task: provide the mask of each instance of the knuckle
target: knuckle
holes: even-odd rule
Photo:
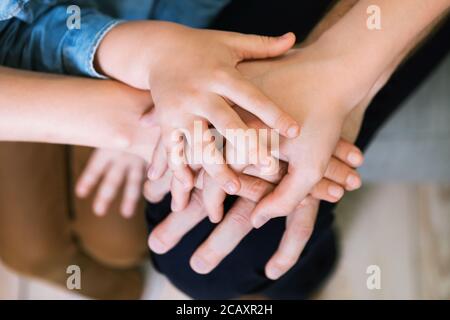
[[[312,225],[306,225],[300,224],[292,227],[292,233],[296,235],[297,237],[303,241],[304,241],[308,240],[311,236],[313,232],[314,229]]]
[[[241,226],[246,226],[251,225],[250,218],[248,214],[243,210],[237,210],[230,214],[229,219],[235,224]]]
[[[260,179],[254,179],[249,185],[248,187],[248,191],[250,196],[255,199],[258,198],[263,195],[266,190],[266,183],[264,183],[264,181]]]
[[[219,183],[222,188],[225,187],[226,183],[230,180],[231,176],[228,172],[224,167],[224,166],[216,164],[212,164],[211,168],[210,177],[218,183]]]
[[[271,38],[267,36],[258,36],[259,38],[260,43],[264,46],[269,46],[271,43],[272,38]]]
[[[337,162],[333,161],[332,161],[327,168],[327,170],[329,177],[334,178],[340,177],[340,174],[342,170],[343,172],[342,168]]]
[[[189,86],[183,90],[182,94],[173,95],[177,97],[172,97],[169,104],[167,110],[170,112],[165,112],[167,116],[172,118],[168,120],[172,123],[179,115],[179,109],[190,110],[196,110],[200,104],[202,104],[203,95],[202,95],[200,90],[192,86]]]
[[[289,117],[281,112],[281,111],[276,110],[277,120],[276,118],[275,126],[283,131],[287,131],[288,128],[291,122]]]

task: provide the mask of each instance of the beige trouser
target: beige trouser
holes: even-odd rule
[[[98,299],[112,299],[119,298],[128,299],[139,298],[143,287],[143,275],[141,264],[147,253],[143,202],[142,200],[133,219],[125,219],[120,216],[119,211],[121,196],[115,199],[107,215],[100,218],[95,216],[91,209],[93,197],[81,200],[74,196],[74,184],[81,173],[92,151],[88,148],[29,143],[9,143],[1,142],[0,147],[0,259],[9,267],[21,273],[47,280],[59,285],[66,286],[67,276],[66,270],[69,265],[78,265],[81,269],[81,294]]]

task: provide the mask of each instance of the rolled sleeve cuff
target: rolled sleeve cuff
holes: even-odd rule
[[[97,78],[105,79],[106,77],[95,70],[94,63],[95,54],[100,43],[106,34],[113,28],[124,21],[115,19],[93,10],[82,11],[80,29],[76,29],[68,30],[63,43],[63,60],[64,68],[67,73]]]

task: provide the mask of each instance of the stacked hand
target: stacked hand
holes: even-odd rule
[[[295,263],[311,233],[314,225],[319,200],[338,201],[346,190],[358,189],[362,182],[354,169],[362,164],[363,158],[359,150],[341,138],[345,121],[353,116],[357,107],[370,101],[376,81],[358,78],[353,81],[353,75],[339,57],[335,57],[321,45],[312,45],[277,59],[266,59],[284,54],[292,45],[294,40],[290,34],[278,39],[208,31],[199,31],[168,24],[125,24],[105,38],[98,52],[98,66],[107,74],[137,87],[150,90],[155,103],[155,110],[150,121],[144,115],[143,122],[154,123],[154,113],[163,134],[152,158],[149,175],[152,181],[146,185],[146,191],[157,186],[160,191],[156,198],[161,198],[165,191],[171,189],[173,213],[151,234],[149,244],[154,251],[162,253],[174,246],[182,236],[207,215],[216,223],[222,219],[222,203],[226,193],[240,195],[239,200],[208,240],[194,255],[191,262],[193,268],[200,273],[210,272],[253,227],[259,228],[272,217],[288,216],[286,232],[279,249],[267,265],[266,275],[276,279]],[[158,55],[151,54],[152,45],[142,50],[144,69],[121,68],[120,57],[112,56],[111,39],[124,37],[128,29],[149,27],[158,46]],[[198,149],[203,151],[215,144],[209,133],[211,124],[227,139],[225,154],[258,152],[261,148],[272,149],[271,156],[264,160],[281,162],[280,169],[268,176],[260,171],[266,163],[238,165],[227,159],[230,168],[222,161],[224,156],[219,150],[203,153],[211,158],[187,165],[185,161]],[[273,150],[271,142],[260,139],[253,143],[257,149],[241,150],[227,135],[227,129],[244,129],[276,128],[281,135],[279,150]],[[185,138],[194,135],[194,121],[200,121],[202,139],[193,141]],[[186,53],[176,58],[170,56],[171,52],[182,50]],[[240,63],[243,59],[266,58],[259,61]],[[208,42],[208,50],[204,48],[207,38],[214,39]],[[162,186],[156,181],[164,175]],[[190,192],[195,183],[198,189]],[[167,164],[171,170],[165,175]],[[302,126],[301,135],[297,123]],[[235,223],[240,227],[230,228]]]
[[[292,138],[298,136],[300,129],[298,125],[289,114],[285,112],[236,69],[238,62],[249,59],[263,59],[282,55],[290,49],[295,42],[295,37],[290,33],[278,38],[274,38],[226,32],[193,29],[170,23],[145,21],[125,23],[114,28],[103,40],[97,52],[96,59],[98,68],[105,74],[138,88],[151,90],[152,96],[155,103],[155,111],[162,133],[162,146],[157,153],[160,159],[152,162],[164,162],[161,150],[165,150],[168,164],[175,178],[172,182],[175,197],[182,199],[174,209],[181,210],[187,203],[189,192],[194,184],[194,176],[186,162],[186,153],[202,152],[203,159],[199,164],[229,195],[238,192],[240,187],[238,177],[226,165],[220,152],[206,152],[213,144],[208,128],[210,124],[227,139],[229,130],[248,130],[247,126],[232,108],[231,104],[236,104],[255,115],[271,128],[278,129],[280,134]],[[164,172],[164,166],[151,165],[150,177],[157,180]],[[117,48],[117,44],[123,41],[131,42],[129,48],[138,48],[135,52],[128,52],[128,48]],[[201,139],[186,139],[194,136],[195,123],[201,129]],[[265,148],[261,141],[254,141],[255,145]],[[128,60],[129,56],[136,57],[131,65]]]
[[[350,144],[342,140],[338,145],[332,163],[327,169],[326,178],[321,180],[313,189],[309,197],[288,216],[285,234],[278,250],[268,265],[268,276],[274,280],[289,269],[297,260],[313,229],[318,207],[318,199],[336,202],[344,195],[343,188],[354,189],[344,184],[348,177],[354,176],[360,184],[359,176],[346,159],[353,153],[362,157],[358,149]],[[240,175],[241,188],[238,194],[239,198],[236,203],[226,215],[224,219],[202,245],[198,249],[191,259],[191,265],[194,270],[200,273],[207,273],[213,270],[238,244],[253,228],[250,219],[251,212],[262,198],[275,188],[275,184],[247,175]],[[214,201],[210,198],[212,185],[205,181],[203,190],[198,189],[193,192],[190,203],[185,210],[171,213],[164,221],[155,228],[149,239],[149,247],[157,253],[162,254],[174,247],[182,237],[200,222],[209,215],[205,209],[210,201]],[[157,190],[169,190],[168,180],[149,186],[147,196],[149,200],[154,200],[153,193]],[[329,193],[330,187],[337,189],[339,194],[335,195]],[[273,271],[269,265],[277,263],[277,271]],[[275,178],[274,183],[278,182]],[[210,182],[214,183],[211,178]]]
[[[295,264],[312,232],[317,213],[319,200],[335,202],[341,198],[345,190],[351,191],[360,187],[361,181],[354,168],[362,165],[363,157],[359,150],[341,137],[354,141],[363,115],[359,112],[371,99],[370,91],[358,93],[359,88],[346,88],[342,80],[335,77],[338,71],[304,50],[293,52],[284,58],[274,61],[243,63],[239,69],[245,74],[267,94],[285,108],[302,126],[302,134],[296,139],[281,138],[279,156],[282,161],[279,172],[269,177],[259,174],[257,168],[230,165],[236,170],[245,173],[240,175],[241,190],[236,194],[241,197],[213,232],[194,254],[191,260],[191,267],[199,273],[208,273],[220,263],[254,227],[255,220],[262,212],[270,216],[287,215],[286,230],[278,249],[266,266],[266,275],[273,279],[278,278]],[[214,222],[219,222],[222,212],[221,205],[225,195],[213,180],[204,172],[198,187],[204,190],[194,190],[188,206],[184,211],[171,213],[150,235],[149,244],[154,252],[164,253],[171,249],[188,231],[209,215]],[[242,111],[238,112],[250,128],[260,128],[264,125],[253,116]]]

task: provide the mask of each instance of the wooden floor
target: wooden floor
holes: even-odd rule
[[[362,190],[347,195],[338,208],[336,223],[341,235],[341,258],[336,271],[317,298],[326,299],[450,299],[450,185],[426,184],[413,185],[409,184],[366,184]],[[40,282],[17,276],[0,265],[0,299],[78,299],[83,298]],[[149,268],[150,275],[144,297],[146,299],[185,299],[186,297],[175,289],[161,276]],[[366,283],[367,277],[366,270],[369,265],[378,265],[381,271],[381,290],[368,290]]]
[[[450,185],[366,185],[363,190],[348,195],[340,205],[337,214],[337,223],[341,236],[342,255],[336,271],[331,280],[321,294],[320,298],[331,299],[450,299]],[[366,271],[369,265],[379,266],[381,271],[381,290],[368,290],[366,283],[368,275]]]

